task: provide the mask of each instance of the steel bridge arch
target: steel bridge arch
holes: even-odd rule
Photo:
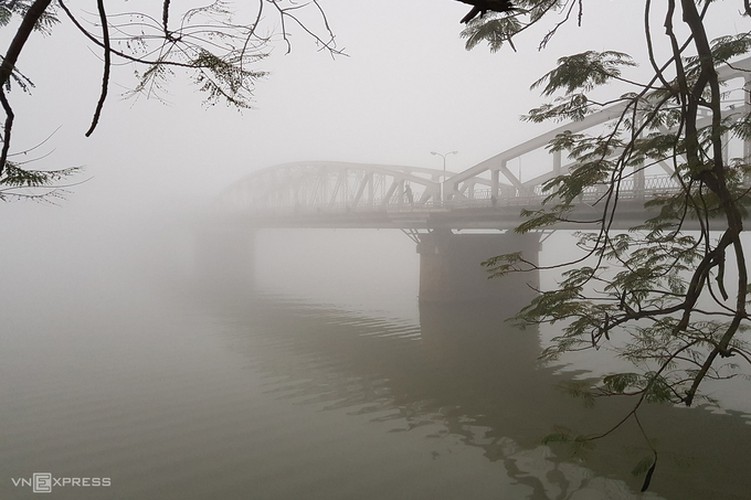
[[[560,152],[551,153],[546,151],[548,145],[557,135],[568,132],[576,133],[594,129],[619,119],[627,108],[627,104],[621,103],[606,107],[587,116],[582,120],[566,123],[537,137],[531,139],[499,153],[445,180],[444,191],[448,198],[459,201],[486,198],[501,200],[509,197],[508,193],[516,191],[515,197],[529,198],[541,198],[540,187],[547,181],[570,170],[577,164],[571,161],[567,162]],[[725,116],[747,114],[751,111],[751,57],[717,69],[720,84],[725,84],[732,80],[743,79],[742,87],[745,96],[741,105],[737,105],[726,103],[723,111]],[[678,189],[678,183],[671,179],[674,173],[671,167],[661,165],[664,174],[661,178],[645,179],[642,169],[636,169],[635,175],[629,181],[624,190],[642,194],[667,189]],[[549,167],[546,172],[524,181],[512,173],[508,167],[508,163],[525,155],[545,150]],[[744,140],[742,158],[751,158],[751,142]],[[709,125],[710,119],[707,115],[699,125]],[[477,184],[485,186],[484,191],[478,193],[476,189]]]
[[[233,184],[220,195],[219,206],[227,211],[250,211],[258,215],[269,215],[292,212],[301,213],[336,211],[373,211],[384,210],[390,206],[430,207],[440,202],[442,170],[408,166],[358,163],[334,161],[299,161],[272,166],[251,173]],[[454,171],[446,175],[457,175]]]
[[[305,161],[281,164],[253,172],[233,184],[222,193],[216,205],[223,211],[270,219],[278,216],[344,214],[400,212],[405,210],[424,213],[478,207],[537,207],[544,197],[540,187],[547,181],[570,170],[576,163],[557,152],[551,153],[547,150],[548,143],[560,133],[591,131],[618,119],[626,108],[626,104],[615,104],[592,114],[579,121],[567,123],[539,136],[512,147],[461,172],[445,172],[441,170],[408,166],[330,161]],[[668,164],[659,164],[648,175],[639,168],[621,184],[621,195],[627,198],[640,199],[680,188]],[[745,97],[740,104],[726,103],[723,111],[726,115],[751,113],[751,57],[717,70],[722,83],[741,79]],[[508,163],[529,154],[544,155],[537,163],[544,166],[542,173],[524,181],[510,171]],[[583,195],[582,202],[598,200],[602,190],[594,185]],[[742,146],[740,157],[751,158],[751,141],[737,140]]]

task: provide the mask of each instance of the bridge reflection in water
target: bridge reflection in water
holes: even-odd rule
[[[519,223],[519,209],[539,207],[542,183],[570,169],[574,165],[559,154],[548,155],[543,171],[524,181],[510,171],[508,162],[542,150],[557,133],[582,131],[604,126],[624,110],[615,106],[509,149],[445,180],[441,171],[420,168],[323,162],[301,162],[258,171],[226,190],[199,246],[206,269],[221,285],[204,304],[213,303],[221,316],[233,318],[232,347],[250,358],[267,380],[271,397],[319,409],[322,421],[341,423],[368,415],[376,428],[434,439],[435,445],[425,445],[437,459],[464,446],[480,450],[486,462],[501,465],[503,498],[627,498],[636,494],[643,478],[629,474],[635,464],[652,453],[633,422],[603,440],[594,449],[575,456],[564,448],[542,446],[541,439],[558,425],[589,434],[605,431],[626,415],[634,401],[626,397],[601,400],[593,411],[555,387],[588,374],[566,370],[567,366],[541,366],[537,360],[541,347],[539,331],[517,331],[503,322],[523,300],[520,282],[502,284],[481,293],[496,304],[495,308],[456,300],[470,297],[486,283],[478,262],[493,255],[523,249],[530,260],[536,260],[541,234],[522,240],[511,234],[471,235],[463,230],[506,231]],[[414,238],[421,260],[419,324],[374,317],[307,303],[238,293],[226,283],[247,284],[253,273],[255,230],[280,227],[333,228],[398,228]],[[650,490],[670,498],[746,498],[751,488],[745,451],[751,448],[751,428],[746,415],[716,414],[704,409],[649,405],[641,411],[641,422],[659,451],[658,468]],[[386,456],[371,499],[425,492],[426,483],[441,485],[436,492],[479,499],[472,470],[445,471],[446,476],[411,477],[412,464],[392,457],[377,437],[355,451],[338,442],[336,449]],[[625,185],[614,227],[626,228],[645,219],[644,200],[677,188],[669,166],[658,164],[644,170],[636,168]],[[598,212],[594,202],[608,186],[594,187],[582,197],[576,216],[587,217]],[[748,83],[748,72],[724,69],[721,78],[741,90]],[[353,455],[338,458],[309,457],[297,465],[314,467],[310,460],[331,460],[335,470],[348,469]],[[729,143],[727,157],[748,157],[749,143],[737,141]],[[749,112],[749,106],[726,104],[726,116]],[[354,480],[361,485],[374,479],[357,476]],[[536,285],[539,276],[529,276],[529,284]],[[321,488],[322,478],[308,478]],[[748,59],[736,66],[750,69]]]
[[[234,317],[233,349],[246,354],[267,380],[270,395],[284,402],[318,408],[317,418],[342,423],[341,417],[358,421],[367,416],[377,436],[363,437],[358,449],[344,452],[390,456],[376,432],[404,433],[403,439],[423,439],[422,452],[432,454],[442,478],[421,470],[419,478],[408,475],[414,464],[398,462],[406,457],[394,456],[384,466],[383,487],[373,499],[394,487],[403,492],[423,492],[445,483],[446,491],[462,490],[466,498],[491,498],[473,471],[458,469],[450,473],[440,468],[444,454],[462,453],[464,447],[478,449],[493,469],[505,498],[632,498],[644,479],[630,474],[635,464],[651,454],[636,426],[630,423],[582,455],[571,455],[569,449],[543,446],[540,441],[558,424],[584,433],[604,431],[624,416],[634,401],[625,397],[602,400],[592,410],[555,387],[587,373],[566,372],[564,366],[543,366],[536,360],[541,348],[539,334],[535,329],[517,330],[502,322],[513,311],[449,304],[420,304],[419,323],[373,316],[284,298],[255,295],[236,301],[234,309],[218,303],[221,316]],[[743,498],[751,488],[751,477],[745,473],[745,452],[751,444],[751,431],[747,416],[713,414],[706,410],[653,405],[643,409],[640,420],[655,443],[660,457],[651,492],[670,498]],[[331,458],[322,448],[320,460],[359,461],[356,457]],[[274,333],[257,337],[259,321]],[[391,478],[392,469],[402,467],[405,474]],[[253,325],[246,335],[241,332],[245,323]]]

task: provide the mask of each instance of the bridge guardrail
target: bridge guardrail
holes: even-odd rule
[[[494,199],[491,189],[475,190],[473,198],[457,198],[444,201],[430,201],[422,203],[410,203],[407,199],[395,200],[376,199],[370,204],[350,206],[343,202],[332,203],[326,206],[307,205],[299,205],[292,207],[282,204],[275,206],[271,205],[255,212],[258,217],[281,216],[316,216],[350,214],[429,213],[443,211],[460,210],[476,208],[498,208],[521,207],[532,208],[542,205],[542,201],[549,195],[538,187],[532,194],[516,191],[513,196],[501,196]],[[641,189],[638,180],[631,178],[625,179],[621,182],[620,199],[645,199],[659,194],[675,192],[680,189],[679,183],[671,176],[648,176],[643,179]],[[605,195],[608,185],[588,187],[581,198],[582,202],[592,204]]]

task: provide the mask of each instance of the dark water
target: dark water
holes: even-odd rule
[[[609,400],[590,409],[555,388],[558,384],[587,374],[537,363],[541,334],[535,330],[517,331],[501,321],[510,312],[498,307],[461,305],[419,306],[413,289],[389,288],[383,284],[337,303],[325,289],[343,289],[360,280],[351,276],[336,283],[299,287],[300,293],[214,286],[193,280],[180,281],[178,286],[156,286],[148,276],[114,275],[104,269],[81,276],[75,273],[30,295],[23,288],[6,299],[0,353],[0,498],[36,498],[29,487],[14,486],[12,480],[47,471],[55,477],[110,478],[110,487],[53,486],[50,498],[201,499],[205,498],[320,499],[550,498],[561,499],[637,498],[643,476],[632,476],[631,469],[650,452],[632,423],[585,453],[573,454],[569,449],[542,445],[540,440],[558,424],[584,432],[600,432],[618,421],[628,409],[628,401]],[[641,421],[660,452],[658,466],[648,498],[748,498],[751,484],[746,451],[751,448],[751,429],[744,414],[719,414],[700,409],[656,407],[645,410]]]

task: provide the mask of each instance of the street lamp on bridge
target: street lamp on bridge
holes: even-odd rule
[[[452,151],[445,153],[440,153],[433,151],[429,154],[441,157],[443,162],[443,177],[442,181],[440,185],[440,194],[441,202],[445,202],[444,191],[444,184],[447,176],[446,169],[446,158],[448,155],[457,154],[459,151]]]

